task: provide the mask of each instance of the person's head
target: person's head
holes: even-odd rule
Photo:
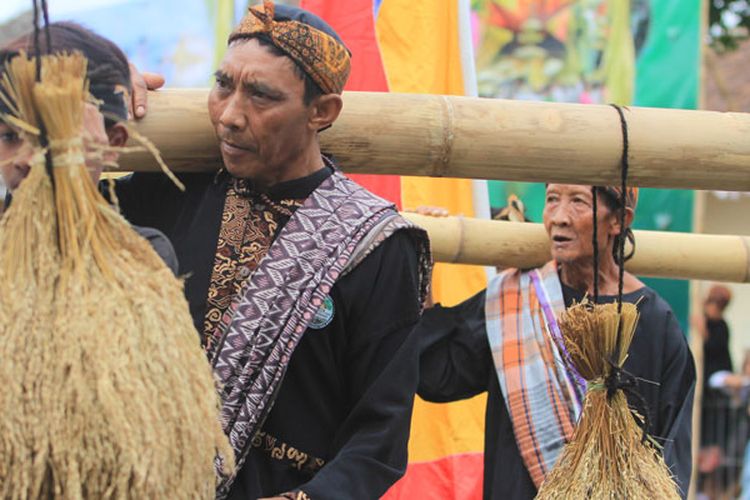
[[[121,123],[128,119],[127,101],[131,89],[130,72],[127,57],[114,43],[79,25],[71,22],[59,22],[50,24],[49,28],[52,53],[65,53],[78,51],[88,59],[87,73],[91,94],[102,103],[99,111],[89,104],[85,115],[86,121],[85,125],[87,134],[101,140],[106,136],[106,142],[113,146],[123,146],[128,140],[127,128]],[[10,191],[15,190],[29,172],[32,151],[19,132],[10,125],[0,120],[0,158],[2,178]],[[26,34],[5,45],[0,51],[0,61],[5,62],[19,55],[19,51],[34,53],[33,34]],[[107,153],[103,159],[86,161],[93,178],[96,182],[101,174],[104,163],[116,161],[116,153]],[[0,112],[8,113],[2,106]]]
[[[234,177],[247,178],[269,185],[305,175],[310,161],[320,161],[317,133],[331,126],[338,117],[342,107],[341,95],[350,70],[350,54],[332,28],[319,18],[299,8],[273,4],[267,0],[263,6],[253,7],[230,37],[228,49],[216,73],[216,82],[210,93],[208,102],[209,114],[219,140],[225,167]]]
[[[593,199],[591,185],[549,184],[546,189],[546,198],[543,215],[543,222],[551,243],[552,258],[562,265],[590,265],[593,260]],[[625,207],[625,228],[621,228],[620,219],[621,198],[619,188],[601,187],[597,189],[597,237],[600,259],[612,258],[616,261],[619,238],[625,238],[634,244],[631,227],[637,202],[637,189],[628,189]],[[626,259],[630,257],[626,252]]]
[[[732,294],[730,289],[723,285],[715,284],[710,288],[704,304],[704,309],[707,315],[712,318],[721,318],[725,310],[731,301]]]

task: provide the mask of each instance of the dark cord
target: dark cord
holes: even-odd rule
[[[34,54],[36,58],[35,64],[36,70],[36,75],[35,79],[37,82],[41,81],[41,54],[40,31],[40,23],[39,19],[40,11],[38,2],[35,0],[33,2],[33,13],[34,35]]]
[[[599,259],[598,236],[598,218],[597,214],[598,210],[598,190],[596,186],[592,186],[591,190],[592,194],[593,230],[592,242],[593,248],[593,301],[595,304],[599,302]]]
[[[44,26],[46,41],[47,54],[52,54],[52,46],[50,30],[50,25],[48,7],[47,0],[41,0],[42,11],[43,15],[44,22]]]
[[[638,378],[618,365],[613,359],[608,360],[611,370],[604,382],[607,392],[607,398],[611,400],[618,390],[622,390],[629,399],[629,406],[643,418],[642,422],[637,420],[643,431],[642,438],[642,442],[646,443],[650,428],[650,411],[648,403],[638,390]]]
[[[619,248],[617,249],[619,265],[618,298],[618,313],[622,312],[622,300],[624,285],[624,272],[626,232],[625,223],[627,196],[627,182],[629,167],[629,138],[627,122],[622,108],[616,104],[612,104],[619,115],[623,141],[621,160],[621,177],[620,210],[620,228],[621,234],[618,240]]]
[[[617,365],[617,361],[620,357],[622,330],[623,326],[622,319],[622,301],[624,285],[624,252],[626,237],[625,220],[627,197],[627,181],[629,166],[629,145],[628,126],[622,108],[616,104],[612,104],[619,116],[623,140],[621,159],[620,212],[620,236],[617,240],[618,246],[617,251],[619,270],[617,305],[619,318],[617,334],[614,352],[610,362],[612,371],[606,382],[610,399],[618,388],[637,397],[641,406],[646,406],[645,412],[644,441],[648,428],[648,408],[643,399],[635,389],[637,383],[634,378]],[[627,377],[623,378],[626,373]]]
[[[41,8],[38,0],[33,0],[34,18],[34,52],[36,59],[36,81],[41,83],[42,71],[42,56],[40,19],[40,9],[43,17],[44,29],[46,41],[47,54],[51,54],[51,38],[49,28],[49,20],[48,9],[46,0],[41,0]],[[50,147],[46,127],[43,121],[37,111],[37,120],[39,124],[39,141],[40,145],[45,151],[45,163],[46,171],[50,179],[53,195],[55,194],[55,183],[53,169],[52,153]]]

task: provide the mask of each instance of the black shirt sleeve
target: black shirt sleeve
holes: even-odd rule
[[[484,308],[486,291],[483,291],[455,307],[447,308],[438,305],[424,312],[416,331],[420,339],[422,350],[420,361],[420,376],[418,393],[423,399],[433,402],[446,402],[469,398],[487,390],[493,364],[486,333]]]
[[[661,378],[659,413],[659,427],[655,433],[663,439],[663,454],[665,461],[675,478],[684,498],[687,494],[692,468],[691,438],[692,434],[692,412],[696,375],[693,359],[679,324],[669,306],[660,300],[662,306],[667,310],[664,327],[666,331],[664,351],[664,361]]]
[[[707,320],[706,324],[708,336],[704,343],[704,379],[706,383],[711,375],[719,371],[733,371],[733,367],[730,353],[729,334],[729,329],[727,324],[723,319],[715,320]]]
[[[333,448],[339,451],[308,483],[301,485],[300,489],[315,499],[379,498],[405,472],[407,461],[407,445],[418,374],[418,351],[417,338],[412,332],[420,313],[417,251],[410,235],[402,230],[383,243],[356,268],[336,284],[337,295],[346,300],[346,350],[342,376],[346,381],[350,408],[334,437]]]

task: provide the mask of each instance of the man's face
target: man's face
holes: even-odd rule
[[[225,167],[234,177],[249,178],[268,185],[294,178],[285,175],[294,169],[294,162],[299,159],[314,135],[309,126],[310,107],[304,104],[304,82],[295,74],[294,64],[291,59],[274,55],[254,39],[235,43],[230,46],[216,74],[216,82],[210,93],[208,104],[210,118],[217,134]]]
[[[21,137],[17,131],[5,123],[0,122],[0,170],[4,182],[7,188],[11,191],[16,189],[29,173],[32,154],[32,150]]]
[[[551,243],[551,252],[553,259],[560,263],[572,263],[591,260],[593,256],[593,222],[592,218],[593,210],[593,198],[590,186],[577,185],[551,184],[547,187],[545,205],[543,215],[543,222]],[[619,233],[619,226],[614,216],[600,198],[597,209],[599,252],[612,251],[608,247],[612,237]]]
[[[5,185],[11,192],[18,188],[30,171],[33,154],[32,148],[24,138],[14,129],[8,125],[0,122],[0,169]],[[101,153],[95,144],[100,147],[108,145],[119,146],[125,145],[109,138],[104,123],[104,117],[95,105],[88,103],[84,106],[83,121],[86,149],[86,166],[93,181],[98,182],[104,167],[103,161],[114,162],[118,156],[115,152],[109,151]],[[114,127],[122,127],[120,124]]]

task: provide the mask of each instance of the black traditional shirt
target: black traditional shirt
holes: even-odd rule
[[[412,404],[418,376],[417,337],[410,332],[419,320],[417,258],[416,245],[407,233],[397,232],[335,284],[325,305],[309,327],[293,355],[274,406],[260,433],[253,440],[254,448],[233,487],[231,498],[241,499],[271,496],[299,488],[313,499],[379,498],[405,471]],[[212,316],[207,300],[222,260],[216,256],[229,192],[233,179],[225,174],[193,174],[180,176],[187,189],[182,194],[161,174],[135,174],[117,181],[116,191],[124,215],[132,222],[160,229],[170,238],[178,254],[181,275],[186,276],[186,293],[196,327],[201,333]],[[264,197],[293,211],[295,203],[285,201],[305,199],[333,170],[326,168],[306,178],[283,183],[264,193]],[[269,203],[253,195],[253,212],[248,219],[267,221],[263,234],[275,237],[289,218],[275,213],[270,220],[265,216]],[[233,245],[241,254],[250,255],[245,247]],[[219,273],[223,276],[235,276],[241,267],[235,267],[233,273]],[[224,281],[235,286],[234,278]],[[258,228],[242,228],[245,232]],[[241,238],[245,243],[253,239]]]
[[[485,324],[485,290],[466,301],[452,308],[435,307],[425,312],[417,331],[423,346],[420,368],[419,396],[431,402],[448,402],[472,397],[485,391],[489,393],[486,410],[485,443],[484,499],[533,499],[537,490],[526,468],[517,445],[512,424],[499,384],[491,355]],[[640,319],[624,368],[643,380],[638,388],[650,407],[651,434],[664,446],[664,458],[686,495],[691,471],[691,422],[695,369],[686,341],[668,304],[651,289],[645,287],[624,297],[625,301],[639,304]],[[583,298],[583,294],[563,285],[566,307]],[[601,297],[602,302],[614,301],[614,297]]]

